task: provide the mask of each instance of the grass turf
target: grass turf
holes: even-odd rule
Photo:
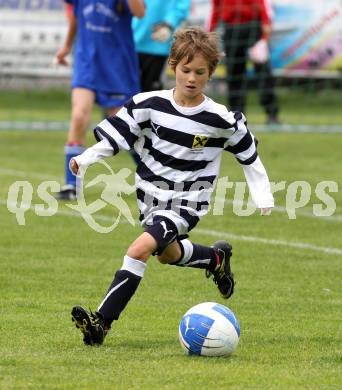
[[[123,219],[119,227],[110,234],[99,234],[90,229],[83,219],[73,216],[65,205],[59,205],[58,214],[51,217],[38,217],[32,209],[25,213],[25,226],[19,226],[14,215],[8,211],[6,204],[9,186],[17,180],[30,181],[34,190],[32,205],[43,202],[36,194],[37,186],[44,180],[61,180],[62,174],[64,133],[22,132],[0,132],[0,232],[0,305],[1,310],[0,333],[0,389],[191,389],[336,389],[342,386],[341,365],[341,219],[342,209],[341,178],[339,162],[342,139],[341,134],[257,134],[260,141],[260,153],[272,181],[286,180],[286,187],[295,180],[306,180],[314,189],[320,180],[332,180],[339,184],[339,192],[330,194],[337,204],[336,212],[329,218],[312,217],[312,204],[320,202],[313,190],[308,205],[297,212],[297,219],[289,220],[285,211],[279,210],[267,218],[256,215],[241,218],[232,213],[232,189],[228,193],[223,216],[208,214],[191,234],[193,241],[209,245],[218,238],[229,238],[234,247],[233,266],[238,282],[234,296],[228,302],[221,299],[213,283],[204,278],[203,271],[164,266],[151,259],[139,289],[101,348],[83,347],[80,334],[69,320],[72,305],[81,304],[94,309],[102,299],[116,269],[120,266],[127,247],[141,231],[139,226],[132,227]],[[236,352],[231,358],[202,358],[184,356],[178,341],[178,327],[181,317],[189,307],[204,301],[216,301],[227,305],[235,312],[241,323],[241,340]],[[221,176],[228,176],[233,181],[243,181],[242,170],[230,156],[223,156]],[[108,161],[115,171],[124,166],[134,169],[130,156],[123,153]],[[277,205],[285,207],[286,190],[276,194]],[[134,195],[124,198],[137,218]],[[95,200],[102,193],[100,188],[90,190],[89,200]],[[117,214],[112,208],[106,207],[100,214],[109,218]]]
[[[278,87],[277,92],[279,101],[280,113],[280,118],[285,124],[296,125],[300,124],[317,126],[320,125],[340,125],[342,121],[342,112],[340,108],[342,97],[341,89],[334,89],[307,85],[304,86]],[[69,119],[70,94],[69,91],[62,90],[32,91],[3,91],[0,95],[0,121],[64,121]],[[245,112],[250,123],[261,124],[265,123],[265,115],[258,101],[258,96],[253,89],[248,95],[248,103]],[[95,108],[93,119],[96,122],[102,117],[99,109]],[[226,104],[226,98],[217,98],[224,104]]]

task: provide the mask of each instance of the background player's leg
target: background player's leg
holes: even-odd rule
[[[140,77],[141,91],[144,92],[163,89],[161,77],[167,60],[167,56],[156,55],[141,53],[139,53]]]
[[[76,198],[76,177],[69,171],[69,163],[72,158],[80,154],[85,150],[86,132],[88,126],[90,122],[95,96],[94,92],[90,90],[82,88],[74,88],[72,91],[72,108],[70,126],[64,151],[65,157],[65,184],[58,195],[58,198],[64,200],[72,200]]]

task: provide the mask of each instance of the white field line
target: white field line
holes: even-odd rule
[[[76,211],[70,210],[57,210],[56,214],[52,215],[53,216],[58,215],[83,219],[83,218],[82,214]],[[22,203],[19,208],[18,205],[14,202],[9,202],[10,205],[14,208],[14,207],[18,209],[18,210],[23,209],[28,211],[29,210],[33,212],[35,212],[35,205],[30,205],[23,203]],[[102,215],[97,215],[94,219],[105,222],[114,222],[114,219],[108,216]],[[6,207],[8,203],[5,199],[0,199],[0,205],[5,205]],[[128,221],[124,220],[119,222],[122,224],[128,223]],[[137,219],[135,222],[139,224],[140,223]]]
[[[63,179],[61,175],[60,177],[56,176],[43,174],[36,172],[29,172],[18,170],[2,168],[0,168],[0,175],[5,176],[13,176],[23,178],[30,178],[44,180],[51,180],[62,181]]]
[[[315,218],[316,220],[330,222],[342,222],[342,215],[337,214],[329,216],[330,217],[315,216],[312,212],[305,210],[296,209],[295,214],[299,216],[311,218]],[[246,206],[245,202],[235,200],[225,199],[224,200],[225,204],[229,204],[231,205],[235,204],[240,206],[243,205],[245,209]],[[287,214],[287,211],[286,207],[281,206],[277,206],[272,209],[272,213],[275,212],[285,214]],[[222,197],[217,197],[217,200],[222,201]],[[257,214],[258,210],[256,210]]]
[[[27,172],[19,170],[8,169],[0,168],[0,175],[7,176],[13,176],[20,177],[24,179],[32,178],[42,180],[54,180],[60,182],[64,181],[62,177],[41,174],[37,172]],[[295,213],[299,216],[310,218],[314,218],[319,221],[332,222],[342,222],[342,215],[337,214],[327,217],[319,217],[315,216],[311,211],[305,210],[297,209]],[[244,205],[246,206],[244,202],[235,200],[228,199],[224,199],[225,204],[233,205],[234,203],[239,206]],[[272,212],[287,214],[286,208],[281,206],[277,206],[272,209]],[[217,196],[218,201],[222,202],[222,197]],[[213,193],[212,200],[215,196]]]
[[[221,239],[231,239],[239,241],[246,241],[265,244],[270,245],[283,246],[305,250],[306,249],[317,252],[322,252],[327,254],[342,255],[342,249],[338,248],[328,247],[323,247],[310,244],[306,243],[296,242],[291,242],[283,240],[265,239],[265,238],[250,236],[238,235],[222,231],[222,232],[217,231],[210,229],[195,228],[194,233],[198,233],[204,235],[212,236],[217,238],[221,237]]]
[[[291,242],[283,240],[279,240],[267,239],[260,237],[248,236],[242,235],[238,235],[223,231],[218,231],[210,229],[196,228],[193,233],[207,236],[211,236],[216,238],[227,239],[232,239],[238,241],[246,241],[264,244],[267,245],[283,246],[293,248],[304,250],[310,250],[316,252],[320,252],[332,255],[342,255],[342,248],[324,247],[318,246],[306,243],[296,242]],[[60,215],[70,217],[82,218],[82,215],[76,212],[72,211],[63,210],[59,210],[55,215]],[[113,222],[113,218],[104,215],[95,216],[97,220],[107,222]],[[34,211],[34,206],[22,205],[22,207],[28,210]],[[0,198],[0,204],[7,205],[7,201]],[[128,221],[124,220],[119,222],[121,224],[128,223]],[[135,220],[135,224],[139,225],[139,221]]]

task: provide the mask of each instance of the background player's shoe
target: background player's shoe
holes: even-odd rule
[[[74,306],[71,313],[72,317],[72,321],[75,322],[76,327],[80,329],[84,336],[83,340],[86,345],[101,345],[103,342],[108,330],[105,329],[104,319],[102,315],[98,312],[92,313],[91,311],[89,312],[80,306]]]
[[[218,241],[213,244],[213,247],[219,259],[219,262],[215,270],[213,271],[206,270],[206,277],[208,278],[213,274],[213,279],[219,290],[221,295],[224,299],[228,299],[232,295],[234,291],[234,275],[231,271],[230,263],[230,259],[232,255],[232,246],[228,242],[224,241]]]
[[[70,184],[65,184],[67,185],[62,186],[60,191],[57,193],[56,198],[59,200],[76,200],[77,197],[76,192],[76,188],[74,185]]]

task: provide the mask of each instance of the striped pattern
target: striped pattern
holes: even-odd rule
[[[173,98],[173,90],[165,90],[138,94],[123,107],[116,116],[103,121],[93,130],[98,141],[107,138],[111,145],[115,155],[121,149],[127,150],[134,148],[142,158],[136,172],[136,182],[138,203],[141,215],[140,220],[146,223],[157,210],[173,210],[185,220],[186,230],[191,230],[202,216],[206,214],[209,208],[210,198],[219,170],[222,151],[227,151],[233,154],[240,163],[247,165],[252,163],[257,159],[256,142],[246,125],[246,118],[239,112],[228,112],[225,106],[216,103],[207,97],[198,107],[178,107]]]

